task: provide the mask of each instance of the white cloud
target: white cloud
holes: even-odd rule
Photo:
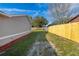
[[[27,10],[23,9],[11,8],[0,8],[0,10],[5,11],[9,11],[10,12],[14,11],[19,12],[30,12],[34,10]]]

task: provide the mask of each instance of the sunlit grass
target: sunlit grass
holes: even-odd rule
[[[79,56],[79,43],[72,41],[66,38],[61,37],[54,34],[48,33],[47,36],[48,36],[50,41],[55,45],[55,49],[57,50],[57,54],[63,56]]]

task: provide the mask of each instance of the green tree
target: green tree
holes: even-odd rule
[[[48,24],[48,22],[45,18],[41,16],[37,16],[34,20],[33,18],[32,25],[34,27],[40,27],[44,26]]]

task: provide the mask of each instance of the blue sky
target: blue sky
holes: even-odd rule
[[[50,23],[54,20],[53,17],[49,16],[48,12],[49,14],[50,12],[48,10],[48,4],[42,3],[3,3],[5,4],[1,3],[3,4],[0,3],[0,10],[1,10],[6,13],[11,14],[23,14],[30,15],[34,18],[36,16],[42,16],[46,18],[49,22]],[[78,14],[79,12],[79,4],[74,4],[72,5],[73,13]]]

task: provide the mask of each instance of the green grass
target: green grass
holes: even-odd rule
[[[39,34],[40,38],[39,36],[38,40],[45,41],[46,41],[46,39],[50,40],[55,46],[57,50],[57,55],[64,56],[79,56],[79,43],[72,41],[66,38],[61,37],[54,34],[48,33],[46,31],[42,30],[35,30],[27,37],[25,37],[21,40],[17,42],[13,45],[3,54],[1,55],[4,56],[22,56],[27,55],[27,53],[32,46],[36,39],[35,39]],[[48,38],[45,37],[47,36]],[[47,34],[48,35],[46,35],[46,34]]]
[[[17,42],[13,45],[3,54],[1,55],[4,56],[22,56],[27,55],[27,54],[29,50],[32,46],[35,41],[37,36],[39,35],[41,37],[37,39],[40,39],[47,40],[43,37],[45,37],[45,33],[47,33],[43,30],[34,30],[34,32],[33,30],[31,34],[30,32],[30,34],[27,38],[27,36],[23,38],[19,41]]]
[[[49,39],[55,46],[57,50],[57,54],[61,56],[79,56],[79,43],[72,41],[66,38],[61,37],[54,34],[49,33],[47,34],[49,38]]]
[[[26,55],[29,49],[35,41],[36,40],[35,37],[39,34],[38,31],[34,31],[27,37],[25,37],[21,40],[17,42],[12,46],[3,54],[1,55],[10,56],[21,56],[19,55],[23,56],[21,55]]]

